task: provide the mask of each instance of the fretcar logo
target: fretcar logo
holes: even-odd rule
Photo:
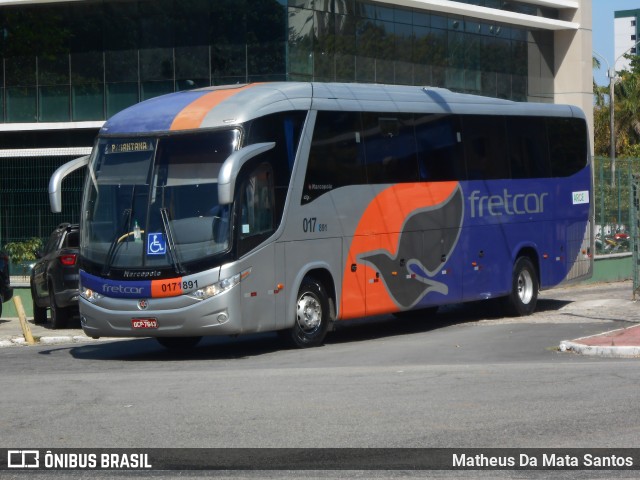
[[[118,285],[113,285],[103,284],[103,293],[122,294],[130,294],[134,295],[137,294],[141,294],[143,290],[143,287],[128,286]]]
[[[470,211],[471,217],[482,217],[486,215],[494,216],[509,215],[518,215],[543,213],[545,209],[544,200],[550,194],[546,192],[542,193],[513,194],[509,193],[507,189],[503,189],[502,195],[481,195],[479,190],[472,191],[468,198],[470,205]]]

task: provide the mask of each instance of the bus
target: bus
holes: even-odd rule
[[[49,192],[53,211],[61,211],[61,180],[75,169],[86,168],[80,223],[80,309],[82,330],[90,337],[154,337],[166,348],[190,348],[205,336],[276,331],[293,346],[319,346],[338,321],[384,314],[402,315],[414,311],[427,317],[444,304],[496,299],[509,315],[522,316],[533,313],[540,290],[590,277],[593,265],[593,224],[592,171],[586,115],[576,106],[518,102],[458,93],[439,88],[369,84],[282,82],[211,87],[161,96],[133,106],[113,116],[102,126],[91,154],[60,167],[50,179]]]

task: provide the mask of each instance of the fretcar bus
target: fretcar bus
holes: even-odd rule
[[[574,106],[520,103],[413,86],[284,82],[207,88],[154,98],[121,111],[103,125],[91,155],[60,167],[49,183],[53,210],[60,210],[60,183],[67,173],[86,165],[87,171],[81,210],[81,327],[89,337],[155,337],[163,346],[186,348],[206,336],[278,331],[295,346],[318,346],[336,322],[365,316],[423,310],[424,316],[443,304],[498,298],[512,315],[527,315],[534,311],[539,290],[590,276],[592,268],[592,172],[584,112]]]

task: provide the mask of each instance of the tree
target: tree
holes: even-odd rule
[[[617,76],[614,88],[615,145],[616,156],[640,156],[640,58],[634,55],[627,55],[626,58],[630,60],[630,69],[617,72]],[[594,150],[597,155],[608,155],[610,144],[609,111],[609,99],[608,88],[599,86],[594,81],[594,125],[595,135]],[[598,61],[594,59],[594,69],[600,65]]]
[[[634,55],[625,56],[631,61],[630,70],[624,70],[619,73],[619,78],[615,86],[615,108],[616,130],[616,150],[622,156],[628,156],[631,150],[637,150],[640,143],[640,59]]]

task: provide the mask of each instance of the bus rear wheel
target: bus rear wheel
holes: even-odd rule
[[[531,260],[527,257],[519,257],[516,262],[513,268],[511,294],[504,299],[504,306],[507,314],[514,316],[526,316],[533,313],[537,304],[539,282],[537,272]]]
[[[330,316],[330,302],[323,285],[312,277],[305,277],[300,287],[296,303],[296,318],[293,327],[287,330],[281,331],[281,336],[291,345],[300,348],[312,347],[321,345],[326,335],[328,329]]]

